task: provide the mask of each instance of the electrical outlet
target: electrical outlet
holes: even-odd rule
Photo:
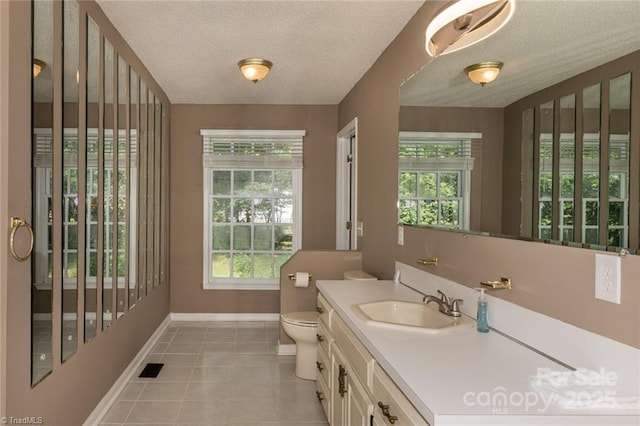
[[[398,245],[403,246],[404,244],[404,229],[402,225],[399,225],[398,228],[398,242],[397,240]]]
[[[596,254],[595,265],[595,298],[617,304],[621,304],[621,260],[620,256]]]

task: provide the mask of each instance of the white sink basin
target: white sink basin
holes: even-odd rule
[[[475,321],[465,316],[457,317],[452,317],[439,312],[437,305],[403,301],[391,300],[383,300],[379,301],[352,305],[352,310],[357,314],[365,321],[369,323],[395,328],[415,330],[425,332],[432,334],[438,334],[471,327],[475,326]]]

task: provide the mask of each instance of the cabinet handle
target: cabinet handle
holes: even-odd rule
[[[389,405],[384,404],[380,401],[378,401],[378,406],[381,410],[383,415],[388,418],[389,422],[389,423],[394,424],[398,420],[397,416],[394,416],[390,414]]]
[[[346,387],[345,381],[345,377],[347,374],[345,367],[341,365],[339,365],[339,369],[338,382],[339,386],[338,391],[339,392],[341,397],[343,398],[345,393],[347,392]]]
[[[324,370],[324,367],[322,363],[318,361],[316,361],[316,365],[318,370],[321,372]]]
[[[320,335],[321,334],[316,334],[317,341],[319,342],[323,342],[325,340],[324,336]]]
[[[317,305],[316,310],[319,314],[323,314],[325,312],[323,308],[318,306]]]
[[[324,400],[323,393],[319,391],[316,391],[316,395],[318,400],[321,402]]]

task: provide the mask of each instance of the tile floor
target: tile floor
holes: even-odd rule
[[[101,426],[150,425],[216,425],[237,426],[274,425],[327,426],[326,418],[315,394],[315,382],[298,379],[294,373],[295,360],[293,356],[279,356],[275,354],[279,330],[279,322],[172,322],[145,361],[165,363],[157,379],[133,377],[102,421]]]

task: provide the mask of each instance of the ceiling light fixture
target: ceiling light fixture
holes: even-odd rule
[[[485,84],[493,82],[497,77],[501,70],[504,64],[502,62],[494,61],[488,61],[471,65],[463,69],[473,83],[478,84],[484,87]]]
[[[33,61],[33,76],[34,78],[38,77],[38,76],[46,66],[46,64],[44,61],[34,58]]]
[[[502,28],[511,18],[515,9],[514,0],[458,0],[442,10],[428,25],[426,31],[426,50],[430,56],[435,57],[442,54],[454,52],[479,42],[490,36]]]
[[[262,80],[266,77],[274,63],[265,59],[255,58],[248,58],[242,60],[238,62],[238,66],[243,75],[246,79],[255,83]]]

